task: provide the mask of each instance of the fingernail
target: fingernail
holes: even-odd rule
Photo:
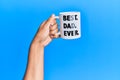
[[[50,26],[53,26],[55,24],[51,23]]]
[[[52,17],[55,17],[55,14],[52,14]]]

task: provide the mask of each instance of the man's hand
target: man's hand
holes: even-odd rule
[[[57,38],[58,36],[57,32],[58,32],[57,24],[55,18],[54,13],[48,20],[43,22],[40,27],[34,39],[32,44],[37,44],[44,47],[50,43],[53,38]]]
[[[44,78],[44,47],[49,44],[52,40],[53,38],[57,38],[58,36],[57,32],[58,32],[57,24],[56,23],[55,16],[53,15],[46,21],[45,21],[41,24],[39,29],[34,39],[33,40],[32,44],[31,45],[29,55],[28,64],[26,72],[24,79],[25,80],[43,80]]]

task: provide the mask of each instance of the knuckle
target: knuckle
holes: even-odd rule
[[[57,28],[57,24],[55,24],[55,25],[50,27],[50,30],[55,30]]]

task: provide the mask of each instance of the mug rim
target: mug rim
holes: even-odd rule
[[[70,11],[66,12],[60,12],[60,14],[72,14],[79,13],[80,15],[80,12],[78,11]]]

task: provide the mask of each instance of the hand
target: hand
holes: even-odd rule
[[[34,39],[33,40],[32,44],[31,45],[29,55],[28,64],[26,72],[24,79],[25,80],[43,80],[44,78],[44,47],[49,44],[52,40],[53,38],[57,38],[58,37],[58,33],[57,35],[58,31],[57,24],[55,18],[55,16],[53,15],[46,21],[45,21],[41,24],[39,29]]]
[[[53,38],[57,38],[58,37],[58,33],[57,35],[58,31],[57,24],[55,18],[54,13],[48,20],[43,22],[40,27],[34,39],[32,44],[37,44],[44,47],[49,44],[52,40]]]

